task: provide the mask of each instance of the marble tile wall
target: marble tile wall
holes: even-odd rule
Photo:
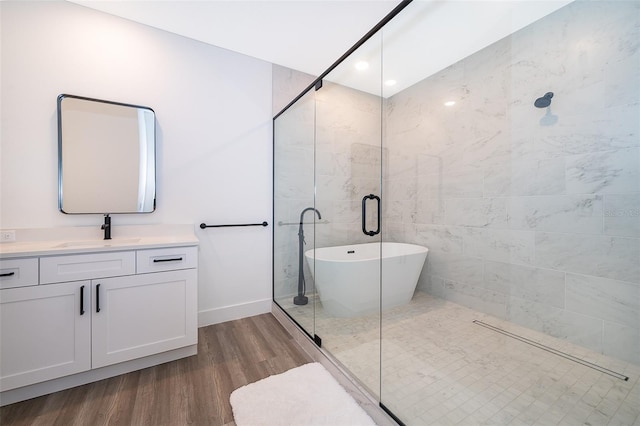
[[[326,216],[329,223],[315,228],[318,247],[332,246],[370,242],[368,237],[362,233],[361,201],[364,194],[380,194],[382,156],[380,143],[381,137],[380,121],[382,105],[380,97],[368,94],[337,84],[325,81],[321,90],[316,92],[316,205]],[[369,209],[368,225],[370,229],[375,229],[373,209]]]
[[[431,249],[420,282],[420,289],[470,307],[625,360],[640,362],[640,2],[575,2],[574,3],[430,77],[387,100],[385,146],[389,157],[384,181],[386,210],[385,239],[422,244]],[[555,93],[550,109],[535,109],[533,101],[550,90]],[[455,107],[446,108],[439,93],[459,93]]]
[[[274,293],[277,299],[288,299],[297,292],[299,261],[298,225],[301,211],[307,207],[315,207],[323,217],[313,225],[313,215],[309,211],[305,217],[303,250],[319,247],[371,242],[361,231],[361,201],[363,196],[370,193],[379,194],[381,182],[381,137],[380,122],[382,103],[381,98],[326,81],[321,90],[309,92],[275,121],[274,197],[276,230],[274,238]],[[274,67],[274,84],[280,88],[277,93],[290,93],[289,87],[306,80],[295,71]],[[313,280],[305,258],[303,265],[309,295],[313,293]],[[375,216],[372,208],[367,222],[370,229],[375,229]]]
[[[315,227],[315,234],[307,235],[305,248],[371,241],[361,233],[360,201],[363,195],[378,192],[383,167],[383,240],[411,242],[429,247],[430,251],[418,289],[614,357],[640,364],[640,3],[632,1],[573,3],[382,102],[379,97],[329,83],[288,118],[289,135],[276,149],[275,217],[297,222],[300,209],[315,204],[328,222]],[[276,294],[294,293],[297,280],[297,226],[290,226],[287,231],[275,232]],[[535,109],[533,101],[550,90],[555,94],[550,108]],[[457,95],[455,107],[443,107],[444,96]],[[385,133],[380,134],[380,112]]]
[[[315,101],[312,93],[306,95],[284,113],[274,123],[274,134],[276,138],[274,145],[274,223],[273,258],[274,266],[273,283],[275,300],[291,303],[298,290],[298,226],[300,213],[305,207],[313,206],[314,176],[314,137]],[[272,71],[273,91],[273,111],[276,115],[294,98],[316,78],[281,66],[274,66]],[[313,233],[309,232],[305,237],[307,245],[314,245]],[[313,322],[304,322],[303,318],[301,325],[313,332]],[[306,220],[311,220],[309,213]]]

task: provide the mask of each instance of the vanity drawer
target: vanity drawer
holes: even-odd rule
[[[120,276],[135,274],[135,251],[124,251],[122,252],[96,253],[75,255],[43,257],[40,260],[40,283],[43,284]]]
[[[10,259],[0,260],[0,289],[37,285],[38,285],[38,258],[27,258],[25,259]]]
[[[197,247],[193,246],[187,247],[175,247],[163,249],[137,250],[137,273],[143,273],[156,272],[172,270],[197,268]]]

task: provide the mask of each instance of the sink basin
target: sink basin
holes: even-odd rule
[[[133,238],[131,239],[122,239],[100,240],[91,240],[81,241],[67,242],[54,246],[57,248],[65,248],[98,247],[108,247],[124,245],[136,243],[141,240],[138,238]]]

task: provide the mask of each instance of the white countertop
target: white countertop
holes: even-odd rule
[[[199,241],[195,235],[193,225],[145,225],[141,226],[123,226],[112,229],[113,238],[109,240],[104,240],[101,231],[95,227],[76,227],[41,229],[16,229],[16,242],[0,243],[0,258],[6,259],[30,256],[58,255],[94,252],[115,251],[198,245]]]

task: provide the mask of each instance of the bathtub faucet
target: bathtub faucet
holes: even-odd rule
[[[304,216],[307,211],[315,211],[317,214],[319,220],[321,220],[321,216],[320,212],[316,209],[312,207],[308,207],[303,210],[302,211],[300,215],[299,229],[298,236],[302,236],[303,241],[304,239],[304,233],[303,228]]]
[[[303,228],[304,216],[307,211],[314,211],[317,215],[319,220],[321,220],[321,216],[320,212],[316,209],[312,207],[309,207],[302,210],[300,217],[298,236],[299,242],[299,260],[298,289],[298,295],[294,297],[294,305],[306,305],[308,302],[308,298],[305,294],[306,290],[303,267],[303,245],[306,244],[304,237],[304,230]]]

